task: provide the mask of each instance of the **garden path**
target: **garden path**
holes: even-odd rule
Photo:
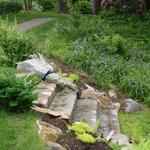
[[[38,18],[36,19],[35,19],[21,23],[22,24],[18,24],[18,26],[19,30],[24,31],[26,31],[32,28],[41,24],[42,24],[46,23],[55,19],[56,18]]]

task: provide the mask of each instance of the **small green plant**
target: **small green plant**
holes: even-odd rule
[[[92,135],[97,131],[95,131],[97,127],[97,123],[94,128],[91,127],[87,124],[81,121],[82,122],[76,122],[71,125],[68,125],[68,130],[71,132],[75,133],[77,139],[85,143],[92,144],[96,142],[96,140],[97,140],[100,139],[95,136]]]
[[[0,105],[5,109],[10,110],[8,111],[19,112],[23,112],[31,107],[32,101],[36,99],[37,97],[37,95],[32,93],[33,88],[34,90],[35,80],[37,80],[37,78],[35,76],[31,78],[32,77],[27,78],[21,77],[23,78],[17,78],[14,73],[13,71],[6,69],[8,70],[2,70],[4,71],[0,73]]]
[[[76,138],[81,141],[88,144],[92,144],[96,142],[96,138],[94,138],[91,134],[85,133],[81,134],[77,134],[77,137]]]
[[[73,82],[75,82],[79,80],[79,76],[76,74],[72,74],[72,73],[66,78],[69,80]]]
[[[68,130],[75,133],[76,134],[90,133],[92,133],[93,130],[92,129],[89,125],[83,122],[77,122],[73,123],[73,124],[68,126]]]

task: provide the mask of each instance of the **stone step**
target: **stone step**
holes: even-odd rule
[[[78,121],[82,121],[81,120],[86,123],[92,127],[96,124],[97,118],[97,101],[93,99],[80,99],[78,100],[77,101],[77,105],[74,115],[73,120],[74,122]]]
[[[40,83],[37,87],[37,89],[33,92],[38,93],[38,99],[34,101],[33,100],[33,105],[40,106],[38,107],[48,108],[54,97],[56,93],[56,84],[50,83]]]
[[[76,106],[77,97],[77,93],[76,92],[69,89],[65,89],[57,93],[56,94],[56,95],[51,104],[49,108],[52,110],[60,112],[64,112],[70,119],[71,120],[72,120],[72,116],[75,108]]]
[[[120,106],[120,104],[118,103],[113,103],[111,106],[107,107],[102,107],[99,103],[98,108],[98,118],[100,119],[101,127],[101,132],[104,138],[107,138],[110,133],[113,132],[113,134],[119,134],[121,133],[120,129],[120,125],[118,117],[118,113]]]

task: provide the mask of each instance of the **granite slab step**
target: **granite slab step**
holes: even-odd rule
[[[38,99],[34,101],[33,100],[33,105],[40,106],[38,107],[48,108],[52,101],[56,93],[56,84],[50,83],[42,83],[38,85],[36,90],[33,92],[38,93]]]
[[[77,97],[77,93],[76,92],[69,89],[65,89],[57,93],[56,94],[56,95],[49,108],[52,110],[60,112],[64,112],[70,119],[71,120],[72,120],[72,116],[75,108],[76,106]]]
[[[97,101],[93,99],[81,99],[77,100],[77,105],[74,115],[73,120],[74,122],[78,121],[77,122],[82,120],[82,121],[86,123],[92,127],[96,124],[97,118]]]
[[[114,103],[109,107],[104,107],[106,108],[102,107],[99,103],[98,108],[98,118],[100,119],[101,127],[101,132],[104,138],[107,138],[110,133],[113,132],[113,134],[119,134],[121,133],[120,129],[120,125],[118,117],[118,111],[120,107],[120,104],[118,103]]]

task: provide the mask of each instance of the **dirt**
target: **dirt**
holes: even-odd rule
[[[97,141],[96,143],[92,144],[86,144],[76,139],[74,134],[67,131],[67,126],[68,122],[64,120],[56,118],[50,118],[48,115],[43,118],[43,121],[45,121],[59,128],[63,131],[63,136],[56,142],[58,143],[64,147],[68,150],[112,150],[107,144],[101,141]]]

